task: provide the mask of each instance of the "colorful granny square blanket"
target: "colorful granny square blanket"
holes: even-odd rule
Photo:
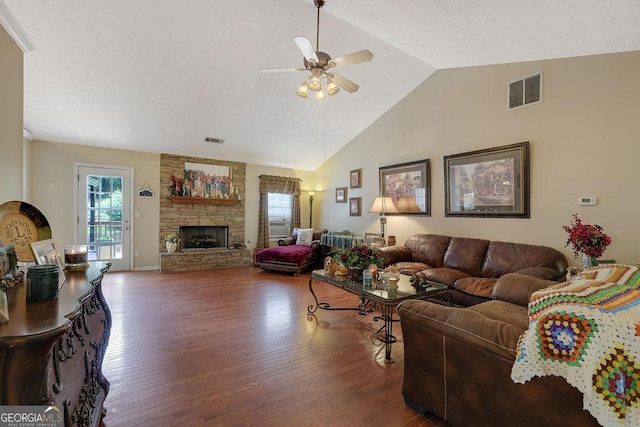
[[[583,406],[604,426],[640,426],[640,272],[639,267],[613,264],[587,269],[569,281],[535,292],[531,297],[528,308],[529,326],[519,339],[518,350],[511,376],[514,382],[523,383],[535,377],[553,375],[565,378],[567,382],[583,393]]]

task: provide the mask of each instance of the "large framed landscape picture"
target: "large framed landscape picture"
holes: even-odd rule
[[[430,159],[425,159],[418,161],[381,167],[379,169],[379,174],[380,196],[385,197],[390,197],[399,213],[386,213],[386,215],[421,215],[430,216]]]
[[[529,197],[529,141],[521,143],[447,156],[444,157],[445,181],[445,216],[486,217],[515,217],[530,218]]]

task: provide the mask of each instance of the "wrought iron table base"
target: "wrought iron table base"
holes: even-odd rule
[[[378,304],[381,307],[382,315],[373,317],[374,321],[384,320],[384,324],[376,331],[376,338],[381,342],[385,344],[385,362],[390,363],[394,362],[391,356],[392,344],[398,341],[392,332],[392,328],[393,322],[399,321],[393,319],[393,312],[395,305]],[[343,310],[358,311],[358,315],[365,315],[375,311],[376,304],[364,297],[360,297],[361,302],[358,307],[332,307],[328,302],[319,302],[312,285],[314,280],[312,276],[309,280],[309,289],[314,299],[315,303],[308,306],[307,309],[308,313],[313,314],[319,309],[326,310]],[[315,282],[320,282],[317,278]]]
[[[314,299],[315,303],[308,306],[307,309],[308,313],[313,314],[319,309],[325,310],[348,311],[358,311],[358,314],[363,316],[369,313],[374,312],[375,306],[372,302],[368,300],[363,297],[359,297],[361,301],[358,307],[332,307],[330,303],[324,302],[319,302],[319,301],[314,291],[312,286],[313,278],[309,278],[309,288],[312,295]],[[317,279],[316,282],[320,282]]]

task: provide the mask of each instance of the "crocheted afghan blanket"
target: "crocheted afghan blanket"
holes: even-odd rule
[[[528,306],[529,326],[519,339],[516,360],[512,368],[511,379],[517,383],[523,383],[537,376],[553,375],[563,377],[570,384],[583,393],[583,406],[604,426],[640,426],[640,272],[638,267],[623,265],[604,265],[585,270],[569,281],[533,293]]]

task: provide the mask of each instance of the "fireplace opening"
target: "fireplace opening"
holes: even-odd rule
[[[198,249],[221,248],[228,248],[228,226],[180,226],[179,231],[182,249]]]

